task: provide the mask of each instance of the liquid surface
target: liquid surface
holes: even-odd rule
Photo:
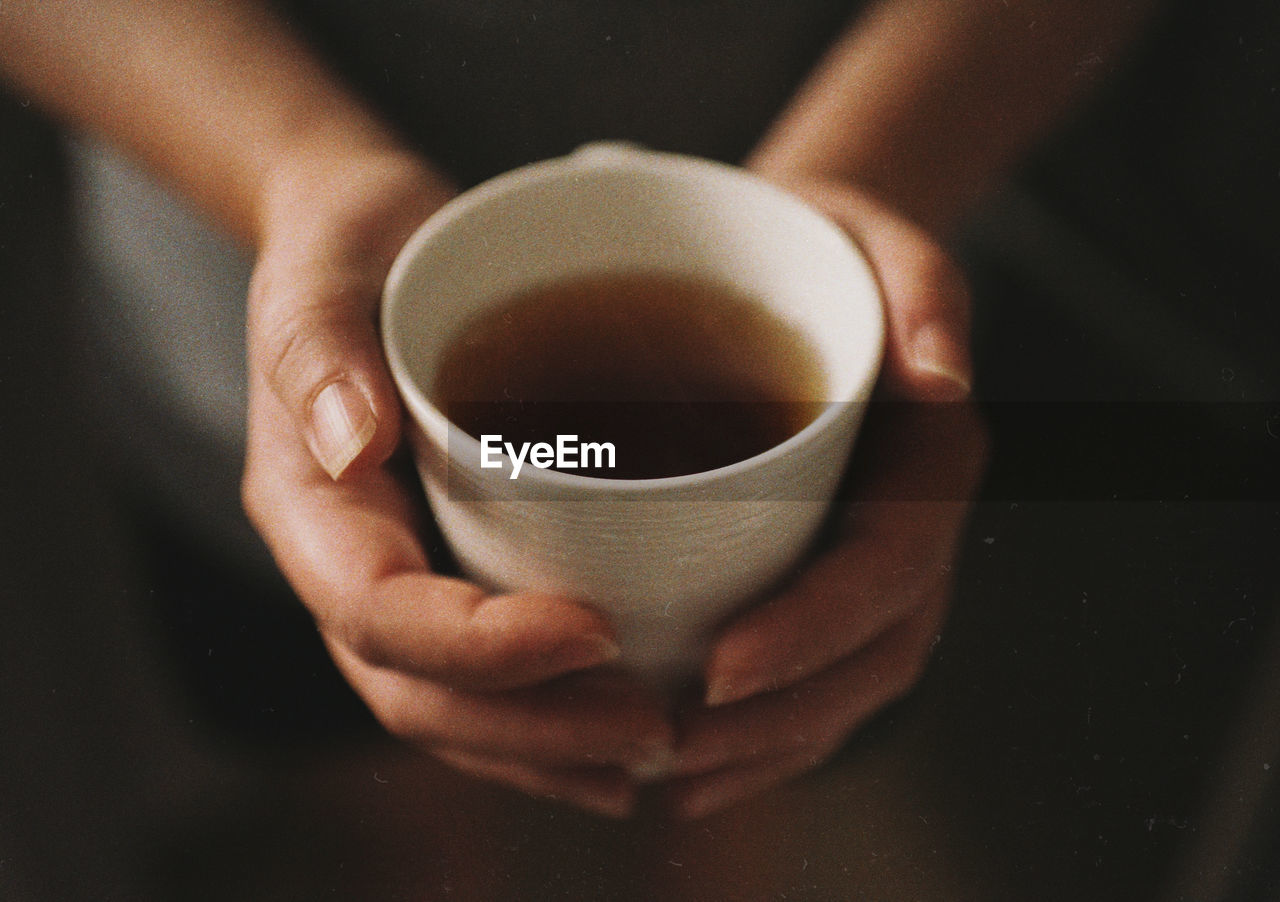
[[[817,354],[806,338],[756,300],[719,284],[665,274],[634,273],[583,277],[542,286],[513,297],[472,322],[446,351],[432,394],[451,421],[476,438],[495,434],[518,447],[522,442],[555,444],[557,435],[577,435],[580,442],[610,442],[616,449],[615,467],[575,469],[578,474],[617,478],[653,478],[702,472],[754,456],[802,430],[819,412],[826,388]]]

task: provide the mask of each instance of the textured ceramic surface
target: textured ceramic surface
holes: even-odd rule
[[[433,216],[407,243],[388,278],[382,323],[389,362],[413,421],[411,431],[428,499],[446,540],[467,574],[492,589],[531,588],[568,592],[606,610],[618,625],[626,664],[660,684],[674,684],[696,670],[710,630],[730,612],[784,578],[813,539],[844,468],[878,369],[884,334],[878,286],[864,258],[841,230],[791,196],[739,169],[712,162],[616,145],[592,145],[569,156],[516,170],[465,193]],[[509,467],[482,469],[480,444],[450,424],[427,394],[442,352],[470,318],[528,285],[590,272],[633,270],[651,268],[726,281],[761,299],[811,340],[824,364],[829,405],[806,429],[763,454],[705,473],[661,479],[610,480],[527,466],[512,480]]]

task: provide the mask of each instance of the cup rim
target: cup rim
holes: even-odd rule
[[[479,460],[481,441],[447,418],[412,376],[401,345],[391,327],[393,312],[405,301],[400,286],[420,249],[451,223],[515,183],[553,179],[566,170],[622,168],[669,174],[675,166],[687,172],[712,170],[753,183],[757,189],[774,192],[782,203],[801,207],[837,231],[854,256],[867,270],[875,296],[870,326],[875,330],[875,343],[866,370],[851,388],[849,398],[820,401],[825,409],[785,440],[749,457],[713,469],[671,476],[620,479],[580,475],[550,468],[525,468],[518,481],[529,487],[615,494],[642,493],[648,495],[667,489],[685,489],[714,484],[763,467],[813,441],[839,421],[850,406],[866,406],[883,361],[886,326],[883,287],[864,249],[854,237],[816,208],[778,186],[739,167],[706,158],[643,148],[623,142],[601,142],[586,145],[567,155],[530,163],[486,180],[449,200],[416,229],[396,256],[385,282],[381,308],[381,330],[386,361],[414,424],[458,465],[455,443],[461,440],[466,462]]]

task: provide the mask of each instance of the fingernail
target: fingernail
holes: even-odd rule
[[[675,760],[674,746],[670,736],[664,734],[650,738],[643,744],[640,755],[627,768],[632,779],[642,783],[661,781],[670,774]]]
[[[322,390],[313,403],[311,413],[311,448],[319,463],[333,479],[338,479],[372,439],[377,427],[377,421],[365,396],[349,381],[337,381]]]
[[[603,793],[593,794],[582,799],[580,804],[601,815],[616,819],[624,819],[631,816],[635,808],[635,793],[628,789],[612,793]]]
[[[913,337],[911,347],[911,360],[914,370],[937,377],[949,386],[945,391],[950,400],[962,400],[970,395],[972,379],[966,356],[958,342],[951,333],[936,323],[930,323],[920,328]]]
[[[554,655],[555,665],[565,671],[581,670],[614,662],[620,658],[622,653],[620,646],[612,639],[600,633],[586,636],[576,637],[565,642],[557,648]]]
[[[709,682],[704,698],[704,704],[708,707],[717,707],[737,702],[770,690],[775,687],[776,681],[773,677],[760,675],[746,675],[731,679],[714,678]]]
[[[716,786],[697,790],[679,801],[677,808],[677,815],[683,819],[694,820],[703,818],[726,806],[734,800],[734,794]]]
[[[708,685],[704,698],[704,703],[706,707],[715,707],[731,703],[734,699],[733,688],[724,682],[716,682]]]

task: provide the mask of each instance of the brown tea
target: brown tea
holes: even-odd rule
[[[581,277],[538,287],[515,296],[470,323],[446,351],[431,395],[452,422],[476,438],[499,436],[514,449],[544,443],[564,449],[565,437],[617,451],[610,459],[588,453],[536,465],[607,478],[657,478],[706,471],[754,456],[798,433],[819,413],[826,392],[820,360],[806,338],[757,300],[719,283],[662,273],[638,272]]]

